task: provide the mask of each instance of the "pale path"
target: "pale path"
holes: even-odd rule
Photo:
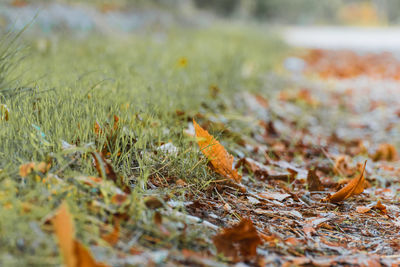
[[[283,38],[289,45],[298,47],[328,49],[347,49],[362,52],[366,51],[377,52],[387,51],[390,52],[400,52],[400,27],[371,28],[349,27],[290,27],[283,29],[282,34]]]

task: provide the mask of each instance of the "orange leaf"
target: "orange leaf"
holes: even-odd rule
[[[387,210],[385,205],[382,204],[380,200],[378,200],[377,204],[373,207],[381,211],[382,213],[387,214]]]
[[[374,161],[384,160],[389,161],[394,161],[397,159],[398,155],[396,148],[393,145],[389,144],[381,144],[373,156],[372,154],[371,156]]]
[[[263,243],[255,227],[250,219],[242,219],[241,222],[235,225],[230,228],[226,228],[222,230],[222,232],[218,234],[213,238],[213,242],[217,249],[218,253],[223,253],[226,257],[230,257],[235,262],[242,260],[250,260],[257,255],[257,246]]]
[[[357,208],[356,206],[356,211],[359,213],[365,213],[371,210],[372,207],[364,206],[358,206]]]
[[[378,202],[374,205],[362,206],[358,206],[356,209],[357,212],[360,213],[365,213],[371,210],[372,209],[377,209],[384,214],[387,214],[387,210],[385,205],[382,204],[380,200],[378,200]]]
[[[68,267],[73,267],[77,266],[77,258],[75,254],[75,246],[74,241],[75,231],[73,222],[66,203],[63,203],[58,210],[57,214],[52,218],[52,222],[54,229],[56,235],[58,239],[60,249],[64,259],[65,265]]]
[[[360,194],[363,192],[365,185],[365,179],[364,175],[366,164],[367,161],[365,161],[361,174],[356,178],[350,181],[347,185],[331,196],[328,196],[328,200],[333,203],[336,203],[346,199],[352,196]]]
[[[216,172],[227,178],[233,179],[234,181],[239,182],[241,181],[241,177],[233,167],[233,156],[229,154],[221,144],[211,135],[193,120],[194,125],[198,144],[202,152],[208,159],[214,168]]]
[[[34,162],[31,162],[24,164],[20,166],[19,171],[19,173],[21,177],[25,177],[29,175],[34,169],[35,168],[35,164]]]
[[[54,230],[56,235],[58,239],[59,247],[64,259],[64,262],[67,267],[106,267],[107,265],[95,261],[90,253],[79,241],[75,240],[75,230],[74,225],[71,214],[69,212],[67,204],[63,203],[58,210],[55,216],[51,219]]]

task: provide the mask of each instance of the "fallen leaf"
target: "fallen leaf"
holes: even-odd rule
[[[310,191],[320,191],[324,190],[324,187],[323,187],[319,178],[316,174],[316,171],[314,170],[309,170],[308,173],[307,177],[308,189]]]
[[[224,176],[224,177],[232,179],[237,182],[241,182],[241,177],[233,167],[233,156],[229,154],[221,144],[211,135],[193,120],[198,144],[202,152],[208,159],[214,168],[216,172]]]
[[[350,167],[348,162],[349,160],[350,159],[346,156],[344,156],[343,155],[335,158],[335,163],[333,169],[334,173],[339,175],[350,176],[354,174],[354,169]]]
[[[377,204],[373,207],[381,211],[382,213],[387,214],[387,210],[385,205],[382,204],[380,200],[378,200]]]
[[[118,221],[116,218],[113,231],[108,234],[102,235],[101,238],[107,242],[112,246],[113,246],[118,242],[120,234],[120,226]]]
[[[362,206],[360,206],[356,207],[356,212],[361,213],[365,213],[371,210],[372,209],[377,209],[383,213],[384,214],[388,213],[387,212],[386,206],[382,204],[380,200],[374,205]]]
[[[155,212],[154,215],[153,220],[155,224],[164,235],[169,236],[170,236],[170,233],[163,224],[162,221],[162,214],[159,212]]]
[[[130,187],[125,184],[121,177],[118,177],[110,163],[108,163],[106,159],[104,157],[102,152],[94,152],[90,153],[92,154],[94,161],[94,165],[100,176],[104,179],[109,178],[126,193],[129,194],[131,191]]]
[[[65,265],[68,267],[106,267],[107,265],[95,261],[90,253],[79,241],[75,240],[75,229],[71,214],[69,212],[67,204],[64,202],[59,208],[58,210],[51,220],[52,224],[54,228],[55,235],[57,236],[60,250],[64,260]]]
[[[152,196],[150,196],[145,198],[144,202],[147,208],[152,209],[157,209],[163,207],[164,205],[162,201],[156,197]]]
[[[233,227],[223,229],[222,231],[213,238],[213,242],[217,249],[218,253],[222,253],[225,257],[229,257],[232,261],[237,262],[241,260],[250,260],[256,256],[257,252],[256,250],[258,245],[262,244],[262,241],[255,227],[250,219],[242,219],[238,224],[231,226]]]
[[[398,154],[396,149],[393,145],[389,144],[380,144],[376,152],[370,157],[374,160],[373,161],[387,160],[385,161],[394,161],[398,158]]]
[[[342,201],[352,196],[360,194],[363,192],[365,185],[365,179],[364,175],[366,164],[367,161],[365,161],[361,174],[357,177],[352,180],[344,187],[334,194],[330,196],[326,197],[330,202],[335,203]]]
[[[29,175],[34,169],[35,167],[35,163],[33,162],[28,162],[30,163],[22,164],[19,169],[19,174],[21,177],[25,177]]]
[[[372,207],[364,206],[357,206],[356,208],[356,212],[361,213],[365,213],[371,210]]]
[[[247,173],[253,173],[255,177],[261,180],[263,180],[267,179],[269,175],[268,170],[265,165],[262,164],[250,158],[241,158],[237,163],[235,167],[235,168],[239,168],[240,166],[244,167],[243,171]]]
[[[175,180],[177,181],[175,182],[177,186],[182,187],[188,186],[187,185],[187,183],[181,179],[177,179],[179,180]]]
[[[4,104],[0,104],[0,120],[8,121],[9,119],[9,111],[8,107]]]
[[[286,193],[272,192],[262,192],[264,193],[259,193],[258,196],[259,196],[266,199],[273,200],[283,201],[285,199],[291,196],[291,195]]]
[[[13,7],[17,7],[19,8],[27,6],[29,4],[26,1],[22,0],[13,0],[11,3],[11,4]]]
[[[116,194],[111,197],[111,202],[114,204],[121,205],[126,201],[127,197],[127,195],[125,194]]]

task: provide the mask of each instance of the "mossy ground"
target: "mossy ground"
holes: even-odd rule
[[[211,181],[221,178],[209,169],[193,138],[184,133],[191,118],[205,116],[223,118],[234,131],[245,133],[248,122],[243,122],[241,106],[231,104],[239,91],[259,91],[266,74],[280,59],[285,49],[278,40],[262,29],[222,26],[209,29],[179,29],[126,36],[91,36],[69,39],[59,36],[49,39],[42,37],[25,37],[19,40],[23,57],[12,71],[5,76],[0,104],[6,105],[9,111],[9,119],[0,121],[0,262],[1,266],[35,266],[56,265],[61,263],[58,247],[47,220],[63,200],[69,204],[77,226],[77,237],[86,245],[91,247],[97,259],[114,264],[135,247],[140,250],[171,249],[208,250],[212,244],[209,233],[196,224],[190,224],[184,216],[184,208],[178,208],[182,213],[164,212],[164,222],[171,233],[166,237],[153,222],[154,211],[145,205],[145,197],[154,196],[163,201],[185,202],[188,191],[194,195],[205,190]],[[120,189],[110,181],[88,186],[88,177],[98,176],[90,152],[101,151],[105,146],[109,153],[108,158],[114,169],[133,190],[124,204],[115,204],[111,198]],[[113,218],[122,214],[127,219],[121,222],[121,239],[119,245],[112,247],[100,238],[101,232],[112,230]],[[19,166],[31,161],[52,163],[49,172],[34,171],[26,177],[20,177]],[[236,135],[216,126],[211,131],[234,154]],[[180,179],[187,183],[185,187],[157,186],[156,181],[167,184]],[[112,128],[114,115],[119,117],[118,130],[112,131],[113,139],[108,137],[107,128]],[[176,148],[176,153],[169,153],[159,147],[169,142]],[[96,135],[94,127],[97,122],[104,132]],[[18,59],[14,57],[1,62],[9,64]]]

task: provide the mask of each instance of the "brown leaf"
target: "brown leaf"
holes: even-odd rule
[[[258,245],[262,244],[262,241],[255,227],[250,219],[242,219],[241,222],[229,228],[225,228],[218,234],[213,238],[213,242],[217,249],[218,253],[222,253],[227,257],[231,258],[231,260],[236,262],[242,260],[250,260],[257,256],[256,250]]]
[[[360,194],[363,192],[365,185],[365,179],[364,175],[366,164],[367,161],[365,161],[361,174],[357,177],[350,181],[347,185],[331,196],[326,197],[330,202],[335,203],[342,201],[352,196]]]
[[[309,170],[308,173],[307,177],[308,189],[310,191],[320,191],[324,190],[324,187],[323,187],[319,178],[316,174],[316,170]]]
[[[170,233],[162,223],[162,214],[158,211],[154,213],[154,215],[153,220],[155,224],[164,235],[169,236],[170,234]]]
[[[233,167],[233,156],[229,154],[221,144],[211,135],[193,120],[194,125],[198,144],[202,152],[208,159],[214,168],[216,172],[227,178],[229,178],[237,182],[241,182],[241,177]]]
[[[114,204],[121,205],[126,201],[127,197],[127,195],[125,194],[116,194],[111,197],[111,202]]]
[[[335,162],[333,170],[335,174],[343,175],[346,176],[350,176],[354,174],[355,172],[355,170],[349,166],[348,160],[350,159],[346,156],[339,156],[335,158]]]
[[[162,201],[156,197],[152,196],[150,196],[145,198],[144,202],[147,208],[152,209],[157,209],[163,207],[164,205]]]
[[[255,177],[261,180],[264,180],[268,178],[269,176],[268,170],[267,170],[266,166],[249,158],[241,158],[237,163],[235,167],[238,168],[241,166],[245,167],[244,168],[243,171],[247,173],[251,172],[252,173],[253,173]]]
[[[290,194],[284,193],[274,192],[270,192],[264,191],[266,192],[259,193],[258,196],[266,199],[273,200],[283,201],[285,199],[291,196]]]
[[[94,161],[94,165],[100,176],[104,179],[109,178],[126,193],[129,194],[131,191],[130,187],[125,184],[123,180],[119,177],[118,177],[110,163],[108,163],[104,156],[102,152],[94,152],[90,153],[92,154]]]
[[[113,246],[118,242],[120,235],[120,226],[118,221],[116,218],[113,231],[108,234],[105,234],[100,237],[107,242],[112,246]]]
[[[398,154],[396,149],[393,145],[389,144],[380,144],[378,148],[374,155],[371,156],[374,162],[375,161],[385,160],[388,161],[394,161],[398,158]]]
[[[365,213],[371,210],[372,209],[377,209],[383,213],[383,214],[387,214],[387,211],[386,206],[383,205],[380,200],[374,205],[362,206],[360,206],[356,207],[356,211],[359,213]]]
[[[0,104],[0,120],[8,121],[9,119],[9,110],[5,104]]]
[[[59,208],[57,212],[51,220],[52,224],[54,228],[55,235],[57,236],[60,250],[64,260],[65,265],[68,267],[106,267],[107,265],[95,261],[90,253],[80,242],[75,239],[75,229],[71,214],[69,212],[67,204],[64,202]]]

